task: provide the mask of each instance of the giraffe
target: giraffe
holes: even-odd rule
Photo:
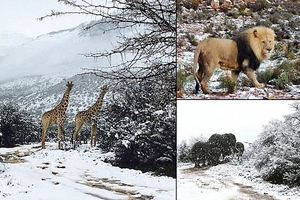
[[[67,109],[68,105],[69,97],[70,92],[74,84],[71,82],[67,82],[66,87],[67,85],[67,88],[60,103],[53,109],[46,112],[42,115],[42,121],[41,119],[42,127],[42,149],[45,149],[45,139],[48,127],[52,124],[57,124],[58,130],[58,138],[59,136],[58,148],[61,149],[61,142],[63,139],[63,131],[62,126],[66,119],[66,115],[65,113]]]
[[[95,118],[99,113],[103,103],[103,99],[105,95],[108,90],[108,86],[106,85],[104,85],[101,89],[103,90],[102,91],[99,96],[95,104],[94,104],[89,108],[87,110],[78,112],[75,117],[75,129],[73,134],[73,138],[74,148],[76,144],[75,143],[77,135],[80,131],[84,123],[87,123],[91,125],[91,147],[96,146],[97,125]],[[79,144],[81,144],[80,133],[78,139],[79,140]]]

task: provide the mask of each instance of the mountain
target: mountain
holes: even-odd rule
[[[59,103],[66,89],[66,81],[73,81],[74,86],[71,92],[70,99],[69,109],[72,119],[75,112],[79,110],[83,110],[95,102],[101,90],[101,86],[105,84],[110,85],[108,81],[101,79],[95,75],[88,74],[78,75],[86,71],[81,68],[89,68],[96,69],[98,65],[102,67],[110,65],[108,59],[99,59],[87,58],[81,54],[98,52],[104,50],[109,51],[116,43],[116,38],[119,33],[118,30],[105,34],[102,28],[110,28],[109,25],[95,26],[91,29],[87,31],[83,29],[85,26],[97,23],[93,21],[91,22],[82,24],[72,29],[58,31],[42,35],[34,39],[21,39],[15,35],[15,42],[10,42],[7,36],[7,41],[2,44],[6,44],[5,49],[10,49],[10,51],[3,51],[0,57],[0,103],[11,102],[20,105],[22,108],[33,113],[38,121],[42,113],[53,108]],[[109,98],[109,92],[104,99]],[[116,59],[116,62],[120,61]]]
[[[10,32],[0,32],[0,63],[2,63],[2,62],[7,55],[10,54],[13,49],[26,43],[32,40],[32,38],[27,37],[21,34]],[[1,66],[0,68],[1,70]]]
[[[32,38],[30,38],[22,34],[11,32],[0,32],[0,36],[1,40],[0,44],[0,48],[11,48],[15,47],[20,46],[32,40]]]
[[[103,27],[95,26],[89,30],[84,30],[85,26],[94,24],[97,22],[94,21],[82,24],[75,28],[53,32],[40,36],[14,48],[12,50],[2,54],[0,61],[0,68],[1,72],[0,77],[0,82],[4,82],[27,76],[45,75],[70,77],[76,74],[83,72],[82,68],[95,68],[98,66],[108,66],[110,62],[106,59],[99,59],[87,58],[82,54],[98,52],[104,50],[108,51],[115,45],[117,40],[118,30],[105,34],[102,28],[110,28],[109,25],[100,25]]]

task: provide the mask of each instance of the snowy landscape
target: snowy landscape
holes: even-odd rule
[[[251,161],[246,160],[240,163],[236,161],[212,167],[198,168],[194,168],[194,164],[178,164],[177,191],[177,200],[183,200],[188,199],[195,200],[200,199],[213,200],[217,199],[228,200],[258,200],[256,199],[265,200],[296,200],[300,198],[300,193],[299,188],[289,188],[288,186],[278,185],[273,185],[262,180],[255,169],[253,169]]]
[[[163,177],[156,177],[148,173],[143,173],[140,171],[114,167],[102,161],[113,155],[102,153],[99,148],[92,148],[84,145],[75,150],[63,151],[57,149],[57,143],[47,143],[47,149],[43,150],[37,145],[26,145],[14,148],[0,148],[0,159],[6,161],[0,163],[0,193],[1,199],[14,200],[28,199],[43,200],[58,199],[65,198],[77,200],[88,199],[105,199],[109,200],[132,199],[175,199],[175,182],[173,178]]]
[[[57,143],[57,126],[51,126],[48,131],[46,139],[46,149],[41,149],[40,141],[11,148],[0,148],[0,199],[14,200],[25,199],[59,199],[63,198],[74,199],[145,199],[176,199],[176,178],[156,173],[149,168],[171,161],[166,156],[158,158],[147,170],[131,169],[118,167],[112,163],[116,156],[113,152],[117,149],[110,146],[118,144],[126,149],[135,138],[144,131],[142,127],[150,126],[149,120],[141,124],[124,115],[134,114],[135,119],[141,119],[138,109],[133,112],[128,110],[123,113],[118,113],[121,120],[111,120],[106,114],[111,112],[106,110],[112,102],[121,110],[122,103],[118,104],[121,92],[127,92],[125,87],[117,81],[113,82],[89,72],[100,69],[109,71],[111,66],[118,65],[132,57],[129,53],[125,57],[113,55],[103,59],[87,58],[85,54],[96,53],[103,50],[108,52],[117,46],[121,35],[132,35],[132,29],[119,29],[108,23],[95,25],[98,21],[88,21],[75,27],[46,33],[32,38],[19,33],[11,32],[0,32],[0,105],[17,105],[20,110],[26,112],[29,119],[39,128],[36,132],[22,133],[26,138],[26,134],[40,138],[40,121],[43,113],[54,108],[61,100],[66,88],[66,83],[71,80],[74,85],[69,98],[70,102],[66,113],[67,117],[64,128],[66,141],[64,150],[59,150]],[[113,144],[109,144],[111,149],[102,149],[98,146],[91,148],[89,144],[90,138],[88,138],[88,144],[83,144],[75,149],[71,148],[70,140],[73,132],[75,114],[79,111],[85,110],[97,100],[103,85],[108,85],[109,89],[104,99],[102,109],[97,120],[99,120],[99,135],[98,142],[108,143],[113,141],[103,141],[103,137],[114,138]],[[150,111],[151,123],[161,120],[161,116],[170,116],[162,118],[170,121],[172,126],[169,130],[175,130],[175,125],[170,119],[174,119],[172,111],[166,111],[144,102],[145,106],[151,107]],[[175,156],[175,148],[171,147],[167,143],[158,145],[165,148]],[[150,136],[155,140],[161,137],[160,132],[168,132],[161,129]],[[131,131],[130,127],[136,127],[132,135],[126,135],[125,125]],[[84,125],[82,130],[84,134],[89,136],[90,126]],[[116,124],[120,123],[122,126],[108,127],[106,120]],[[3,136],[0,132],[0,146],[3,145]],[[133,106],[139,101],[136,100],[127,106]],[[142,84],[134,87],[139,89],[143,87]],[[143,153],[147,153],[147,149],[140,154],[144,158]],[[89,30],[84,30],[88,26],[92,26]],[[115,132],[104,132],[109,129]],[[112,29],[107,34],[106,29]],[[6,120],[0,117],[1,122]],[[173,136],[175,144],[175,133]]]
[[[178,154],[177,175],[177,199],[195,199],[249,200],[263,199],[270,200],[296,200],[300,198],[299,171],[300,171],[299,148],[300,144],[299,135],[299,124],[300,107],[299,101],[275,101],[270,110],[282,112],[282,108],[274,105],[289,104],[293,111],[288,112],[280,117],[276,117],[270,113],[261,118],[269,118],[271,120],[262,124],[260,129],[256,129],[257,123],[255,115],[262,113],[266,114],[268,111],[259,108],[273,102],[265,101],[218,101],[206,100],[189,102],[185,100],[180,100],[179,112],[182,116],[178,120],[178,131],[177,138],[179,138],[177,149]],[[225,134],[223,133],[232,133],[236,136],[235,141],[240,141],[244,144],[245,150],[242,156],[242,159],[238,159],[237,148],[237,142],[231,150],[229,155],[223,156],[227,147],[225,138],[217,140],[221,146],[213,142],[213,136]],[[190,119],[195,116],[191,108],[195,109],[194,113],[204,112],[203,116],[199,116],[194,120]],[[219,163],[212,164],[210,159],[215,155]],[[211,107],[215,104],[215,110],[210,111],[201,107]],[[230,111],[235,103],[237,113]],[[189,109],[188,103],[193,104]],[[203,149],[196,152],[199,147]],[[216,149],[221,154],[216,154]],[[247,120],[249,124],[242,122]],[[248,106],[249,110],[243,109]],[[202,145],[197,148],[196,144]],[[195,167],[198,161],[199,166]],[[205,144],[211,146],[202,146]],[[182,102],[186,103],[185,107]],[[196,111],[195,107],[199,107]],[[183,110],[190,110],[185,112]]]

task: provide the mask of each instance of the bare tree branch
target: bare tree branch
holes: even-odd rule
[[[112,64],[109,66],[102,66],[97,69],[84,68],[104,78],[117,79],[134,79],[141,80],[155,76],[155,72],[159,76],[170,71],[176,71],[176,49],[175,45],[176,37],[176,6],[175,1],[163,0],[121,0],[103,1],[99,1],[98,5],[95,1],[80,0],[82,1],[62,0],[57,1],[75,8],[75,11],[67,12],[53,11],[49,14],[38,19],[41,20],[55,16],[74,14],[81,14],[94,16],[99,18],[98,22],[85,26],[84,31],[88,30],[101,29],[104,33],[116,30],[124,29],[126,32],[119,35],[120,40],[115,48],[108,51],[104,49],[97,52],[84,54],[84,56],[96,59],[106,58],[110,61],[113,56],[121,57],[122,62],[117,64]],[[106,29],[102,29],[102,24],[112,24]],[[131,34],[127,34],[127,31],[131,31]]]

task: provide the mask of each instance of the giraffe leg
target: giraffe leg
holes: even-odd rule
[[[97,130],[97,126],[96,122],[92,122],[91,127],[91,147],[96,146],[96,140]]]
[[[73,135],[73,141],[74,147],[75,149],[77,139],[77,135],[80,131],[82,127],[83,123],[83,121],[79,120],[78,121],[76,117],[75,123],[76,125]],[[79,140],[81,140],[80,137]]]
[[[58,144],[58,148],[61,149],[62,149],[62,143],[60,143],[64,141],[63,136],[63,134],[62,125],[58,125],[58,140],[59,138]]]
[[[62,136],[64,136],[63,132],[63,128],[62,127],[65,120],[65,118],[59,118],[61,119],[57,119],[58,133],[58,137],[59,139],[58,144],[58,148],[61,149],[62,149],[62,145],[61,142],[64,142],[64,137]]]
[[[45,139],[48,127],[49,127],[50,123],[48,122],[44,122],[42,119],[42,149],[45,149]]]

